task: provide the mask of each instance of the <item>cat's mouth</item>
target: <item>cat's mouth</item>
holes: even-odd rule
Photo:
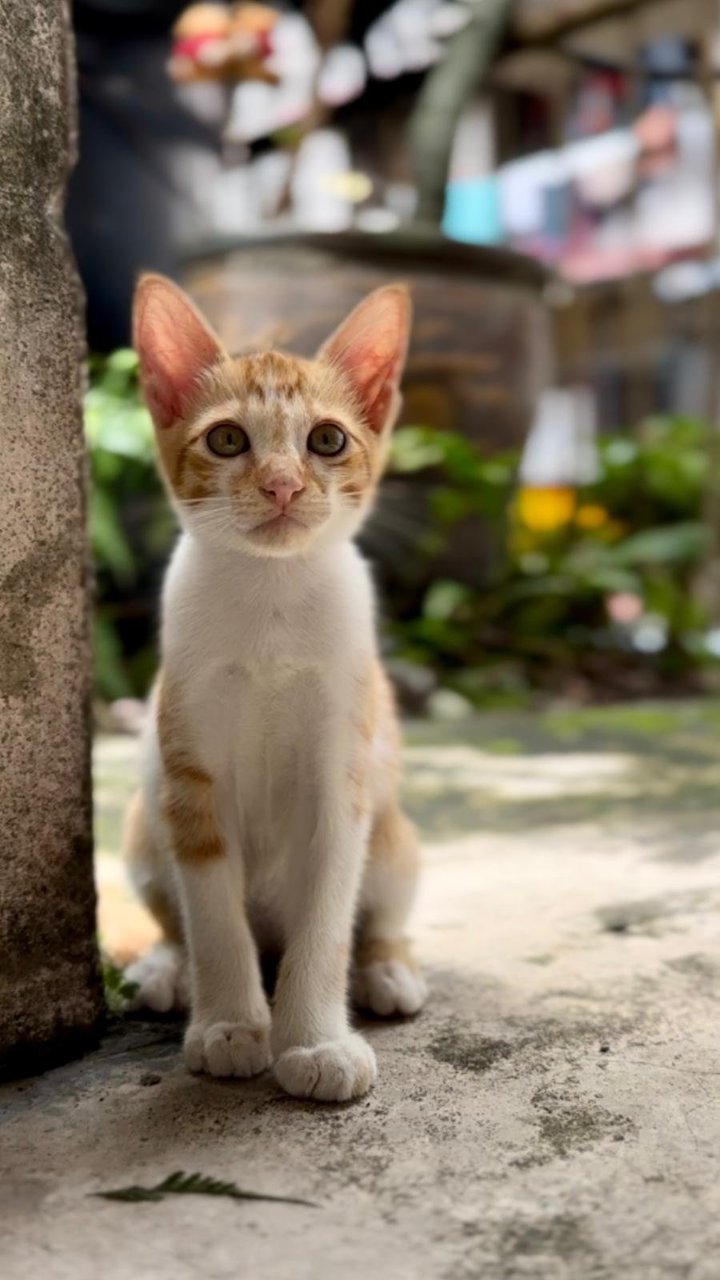
[[[307,529],[306,524],[297,518],[286,513],[281,513],[276,516],[262,522],[253,528],[252,533],[281,533],[295,529]]]

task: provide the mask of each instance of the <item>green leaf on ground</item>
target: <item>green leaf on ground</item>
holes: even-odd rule
[[[187,1174],[183,1171],[176,1171],[154,1187],[144,1187],[136,1185],[101,1192],[91,1193],[97,1198],[133,1203],[161,1201],[167,1194],[185,1194],[219,1196],[237,1200],[273,1202],[317,1208],[316,1204],[307,1200],[262,1193],[242,1189],[232,1182],[226,1182],[198,1173]]]
[[[109,1010],[112,1014],[119,1015],[125,1012],[127,1001],[132,1000],[138,989],[138,984],[126,980],[122,971],[105,955],[101,954],[102,972],[106,1001]]]

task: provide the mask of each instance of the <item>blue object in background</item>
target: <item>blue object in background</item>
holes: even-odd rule
[[[472,244],[497,244],[503,240],[498,182],[494,176],[455,181],[447,183],[442,228],[449,238]]]

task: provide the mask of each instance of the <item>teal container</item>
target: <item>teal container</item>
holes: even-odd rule
[[[459,180],[448,183],[446,188],[445,205],[442,226],[444,232],[449,238],[466,243],[491,245],[501,243],[503,239],[499,187],[496,177],[491,175],[487,177]]]

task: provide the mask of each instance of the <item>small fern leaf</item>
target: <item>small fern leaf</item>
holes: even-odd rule
[[[163,1200],[163,1195],[157,1189],[138,1186],[128,1186],[130,1187],[92,1193],[95,1198],[103,1198],[108,1200],[132,1203],[149,1202],[157,1202]]]
[[[155,1188],[158,1192],[177,1194],[196,1194],[212,1196],[220,1196],[240,1200],[266,1201],[299,1205],[309,1207],[318,1207],[307,1200],[249,1191],[238,1187],[235,1183],[222,1181],[200,1173],[186,1174],[181,1170],[172,1174]]]
[[[270,1202],[316,1208],[316,1204],[307,1200],[251,1191],[240,1188],[233,1182],[222,1181],[197,1172],[188,1174],[181,1170],[172,1173],[154,1187],[146,1188],[135,1186],[102,1192],[94,1193],[97,1197],[118,1201],[137,1203],[145,1201],[160,1201],[170,1194],[184,1194],[218,1196],[238,1200]]]
[[[186,1193],[192,1191],[197,1181],[198,1175],[187,1175],[184,1171],[180,1170],[173,1173],[156,1186],[156,1190],[160,1193]]]

